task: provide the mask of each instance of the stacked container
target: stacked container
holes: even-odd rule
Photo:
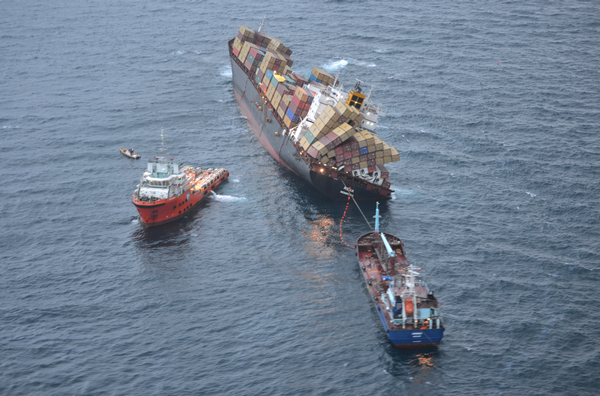
[[[309,80],[319,82],[317,83],[322,83],[325,85],[333,85],[335,80],[335,78],[329,73],[317,67],[314,67],[311,74],[309,78]]]

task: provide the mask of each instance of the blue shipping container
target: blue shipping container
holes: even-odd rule
[[[361,155],[365,155],[368,154],[368,148],[366,147],[361,147],[360,149],[360,153]]]
[[[309,76],[309,80],[316,81],[316,82],[321,83],[322,81],[318,79],[311,73],[310,78]]]

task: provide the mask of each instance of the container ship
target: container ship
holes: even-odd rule
[[[359,81],[347,92],[335,77],[321,68],[314,67],[310,76],[306,77],[292,71],[292,51],[279,40],[261,32],[264,22],[256,32],[242,25],[236,36],[228,42],[232,71],[234,94],[240,109],[254,135],[265,149],[282,165],[288,168],[331,199],[342,202],[347,197],[339,192],[346,187],[352,191],[357,201],[390,200],[392,192],[389,174],[385,164],[401,160],[398,151],[381,140],[375,132],[379,117],[385,114],[370,102],[370,94],[364,93]]]
[[[375,230],[358,237],[356,244],[358,262],[368,291],[387,336],[396,347],[405,348],[425,347],[438,345],[442,339],[445,330],[438,301],[434,294],[423,281],[418,279],[417,269],[407,261],[402,240],[396,236],[379,231],[379,207],[377,202]]]
[[[176,163],[162,155],[148,162],[147,170],[143,174],[142,178],[133,194],[132,201],[138,211],[141,222],[147,227],[158,226],[178,219],[188,214],[196,205],[202,201],[217,187],[228,178],[229,174],[228,170],[223,168],[213,168],[203,169],[199,167],[186,166]]]

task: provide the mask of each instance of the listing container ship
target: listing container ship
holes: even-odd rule
[[[147,227],[158,226],[181,218],[188,214],[196,205],[202,201],[217,187],[228,178],[229,174],[228,170],[223,168],[213,168],[203,169],[199,167],[185,166],[165,157],[163,148],[161,155],[148,162],[147,170],[143,174],[142,178],[133,194],[132,201],[138,211],[141,222]]]
[[[438,345],[442,339],[445,329],[440,311],[441,307],[433,292],[428,287],[426,283],[419,279],[417,269],[407,261],[402,240],[396,236],[379,231],[379,210],[377,205],[375,230],[358,237],[356,245],[358,260],[365,283],[383,327],[389,339],[396,347],[405,348],[425,347]]]
[[[308,78],[292,71],[291,50],[277,39],[261,32],[262,25],[256,32],[242,25],[236,36],[228,42],[232,68],[234,95],[241,111],[254,135],[268,152],[281,164],[295,173],[331,199],[341,201],[348,197],[340,193],[346,187],[352,191],[356,200],[363,201],[390,199],[392,192],[389,174],[385,164],[401,160],[398,151],[378,138],[375,132],[379,117],[384,113],[370,102],[370,95],[365,95],[359,81],[347,92],[334,76],[316,66]]]

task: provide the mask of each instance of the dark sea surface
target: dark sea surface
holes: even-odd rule
[[[600,3],[596,1],[324,1],[56,1],[0,0],[0,156],[4,183],[0,195],[0,395],[597,395],[600,391],[600,247]],[[390,165],[395,198],[382,206],[382,229],[403,238],[408,255],[442,303],[447,333],[437,349],[403,352],[390,345],[364,287],[354,252],[341,241],[339,232],[345,204],[331,202],[275,162],[254,138],[234,101],[227,44],[241,24],[256,29],[266,14],[264,32],[280,39],[293,50],[294,70],[307,76],[315,65],[336,73],[347,88],[360,78],[388,115],[380,120],[379,137],[399,150],[402,160]],[[189,165],[227,167],[231,178],[205,203],[181,221],[148,231],[140,223],[130,197],[147,163],[156,153],[162,129],[171,156]],[[351,205],[343,225],[344,240],[350,244],[369,228],[355,206]],[[131,161],[119,153],[119,147],[134,147],[143,160]],[[375,204],[362,204],[366,217],[374,216]]]

